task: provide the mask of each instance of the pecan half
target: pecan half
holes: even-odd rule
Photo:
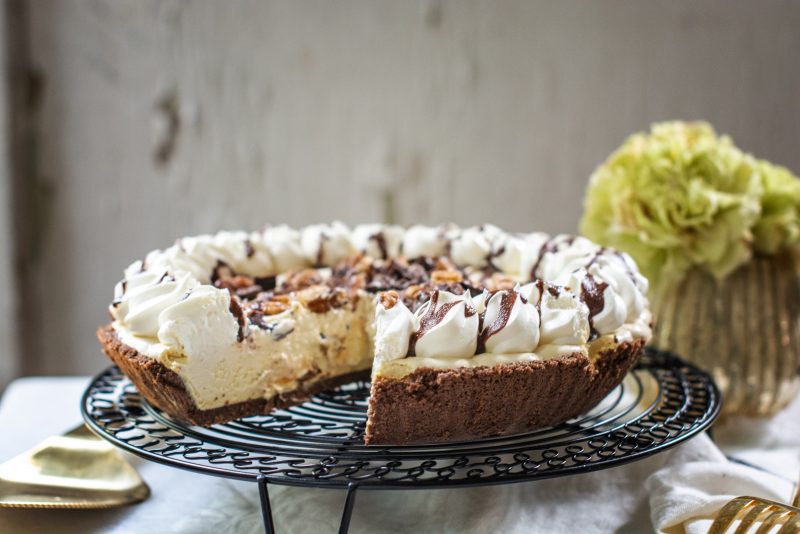
[[[460,271],[445,270],[434,270],[431,274],[431,279],[433,283],[438,284],[455,283],[459,283],[463,280],[463,276]]]
[[[397,303],[399,299],[399,294],[395,291],[392,290],[381,293],[379,297],[381,305],[387,310],[393,308]]]

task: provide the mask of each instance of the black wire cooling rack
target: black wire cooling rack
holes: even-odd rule
[[[347,532],[358,489],[413,489],[512,483],[576,474],[615,466],[659,452],[687,439],[709,427],[720,410],[720,395],[709,375],[669,353],[648,348],[636,367],[600,404],[587,413],[558,426],[510,436],[494,437],[475,441],[419,446],[365,446],[362,441],[370,383],[359,380],[316,396],[304,404],[262,416],[249,417],[208,428],[185,425],[148,404],[118,368],[111,367],[93,379],[82,398],[82,413],[88,425],[100,436],[126,450],[153,461],[206,474],[258,482],[266,533],[274,532],[267,485],[276,484],[347,489],[339,533]]]

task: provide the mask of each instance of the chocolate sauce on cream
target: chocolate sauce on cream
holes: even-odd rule
[[[328,235],[322,232],[319,237],[319,245],[316,257],[316,267],[323,267],[324,251],[324,241],[330,240],[329,239]]]
[[[603,281],[598,282],[591,274],[587,274],[582,283],[582,289],[580,295],[581,300],[584,302],[589,310],[588,320],[591,331],[591,339],[596,338],[599,334],[594,327],[593,322],[593,318],[604,309],[605,303],[604,291],[609,285]]]
[[[485,352],[485,343],[490,337],[500,332],[506,327],[518,294],[513,291],[505,291],[501,297],[500,308],[498,316],[492,324],[483,328],[479,328],[480,334],[478,337],[478,346],[476,352],[478,354]],[[480,326],[482,326],[482,320]]]
[[[549,239],[543,243],[538,253],[537,258],[533,265],[531,269],[530,275],[530,279],[534,280],[538,278],[537,272],[542,260],[547,253],[554,250],[554,246],[553,239]]]
[[[247,238],[244,242],[246,256],[247,258],[251,258],[255,255],[255,250],[252,244],[252,242],[248,239]]]
[[[258,312],[253,312],[249,314],[248,318],[250,323],[255,326],[263,330],[271,330],[274,325],[268,326],[264,321],[264,313]]]
[[[424,314],[420,318],[420,328],[410,336],[408,356],[416,356],[415,350],[417,341],[433,328],[442,322],[449,311],[457,304],[465,303],[465,317],[470,317],[478,313],[469,299],[446,303],[438,307],[439,291],[434,291],[431,296],[428,306]]]
[[[530,272],[530,279],[533,280],[539,278],[537,273],[540,265],[545,255],[549,253],[556,253],[560,251],[562,244],[568,247],[572,245],[575,240],[575,236],[567,236],[560,241],[562,242],[557,242],[557,237],[551,238],[544,242],[540,248],[537,258]]]
[[[388,259],[389,256],[388,253],[386,241],[384,234],[381,232],[377,232],[369,237],[369,240],[375,241],[380,251],[381,255],[381,259]]]
[[[232,277],[236,274],[232,268],[225,262],[221,260],[217,260],[215,267],[213,268],[210,276],[210,280],[213,286],[220,279]]]
[[[241,343],[244,339],[244,330],[246,325],[246,321],[241,307],[237,301],[233,294],[230,294],[230,303],[229,310],[236,320],[239,326],[237,334],[237,341]]]
[[[488,266],[486,267],[496,271],[500,271],[500,268],[494,264],[493,260],[498,257],[502,256],[506,250],[506,245],[504,244],[498,249],[490,252],[487,261]]]

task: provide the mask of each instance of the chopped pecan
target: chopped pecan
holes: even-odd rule
[[[408,299],[416,299],[424,287],[422,284],[417,284],[409,286],[405,289],[404,293],[404,297]]]
[[[283,312],[288,309],[288,305],[284,303],[276,301],[268,301],[264,303],[263,310],[265,315],[275,315]]]
[[[517,282],[513,277],[495,272],[490,278],[485,281],[487,287],[490,291],[511,290],[516,286]]]
[[[309,310],[315,313],[324,313],[333,308],[340,308],[350,301],[347,292],[341,289],[332,289],[322,286],[316,286],[298,294],[298,296],[303,302]]]
[[[393,308],[397,303],[399,299],[399,295],[395,290],[392,290],[381,293],[379,298],[381,304],[386,310]]]
[[[264,315],[275,315],[283,312],[289,309],[291,301],[288,295],[272,295],[269,299],[261,303],[260,304],[260,309]]]
[[[434,271],[438,270],[453,271],[457,270],[457,267],[452,263],[448,257],[443,256],[436,259],[434,267]]]
[[[463,280],[463,276],[460,271],[446,270],[434,270],[431,274],[431,280],[434,284],[455,283],[459,283]]]
[[[303,270],[294,271],[287,273],[286,277],[281,286],[282,290],[292,291],[296,291],[300,290],[323,283],[323,278],[319,271],[315,269],[301,269]]]

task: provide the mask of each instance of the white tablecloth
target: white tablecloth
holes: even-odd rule
[[[716,506],[714,499],[745,493],[788,501],[800,469],[800,400],[771,420],[735,420],[717,426],[715,437],[725,453],[772,471],[774,475],[727,461],[716,445],[704,434],[671,450],[629,465],[571,477],[495,487],[422,491],[360,491],[357,497],[350,532],[494,532],[517,533],[546,532],[652,532],[654,519],[661,527]],[[96,511],[0,510],[0,533],[163,533],[263,533],[256,484],[226,480],[184,472],[128,456],[153,491],[148,501],[123,509]],[[79,398],[88,378],[25,378],[10,385],[0,403],[0,463],[54,434],[63,432],[80,422]],[[270,486],[276,528],[279,533],[336,533],[344,499],[344,491]],[[705,493],[680,487],[687,480],[691,488],[703,488]],[[706,525],[702,519],[693,526]]]

